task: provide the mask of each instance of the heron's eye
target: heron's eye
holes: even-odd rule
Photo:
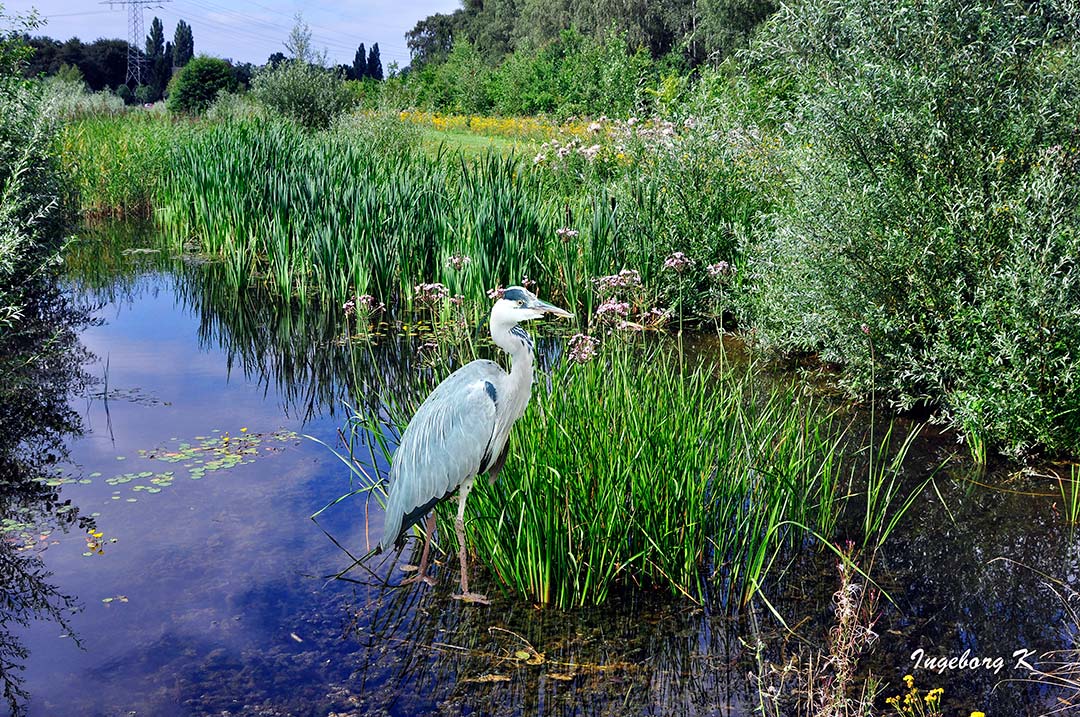
[[[524,307],[526,302],[523,300],[519,300],[516,302],[519,307]]]

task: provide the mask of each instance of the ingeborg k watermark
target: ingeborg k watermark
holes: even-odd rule
[[[1014,651],[1009,662],[1003,656],[991,657],[984,657],[972,656],[970,650],[965,650],[960,656],[927,656],[923,649],[919,648],[912,653],[911,658],[915,663],[913,670],[923,669],[941,674],[947,670],[985,670],[997,674],[1008,664],[1013,664],[1013,669],[1033,672],[1037,670],[1028,660],[1034,656],[1036,651],[1023,648]]]

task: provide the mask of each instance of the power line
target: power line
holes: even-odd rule
[[[114,11],[111,10],[102,10],[98,11],[83,12],[69,13],[55,13],[42,16],[42,19],[47,20],[54,18],[73,17],[110,14]]]
[[[253,39],[273,43],[277,46],[281,45],[291,29],[291,25],[278,24],[273,21],[230,9],[205,0],[182,0],[202,22],[227,32],[238,33]],[[322,45],[331,50],[348,55],[353,54],[356,49],[351,38],[345,39],[337,35],[328,38],[321,33],[313,38],[316,45]],[[403,45],[383,42],[380,46],[395,54],[407,56],[408,52]],[[237,26],[226,21],[233,18],[244,22],[247,26]],[[206,13],[211,13],[221,16],[220,20],[209,17]],[[266,33],[274,33],[273,37]]]
[[[171,2],[171,0],[103,0],[102,4],[108,4],[111,8],[115,5],[128,6],[129,10],[128,22],[127,65],[125,84],[134,80],[137,86],[142,84],[142,64],[143,57],[139,47],[143,38],[143,9],[150,5],[161,8],[161,2]]]

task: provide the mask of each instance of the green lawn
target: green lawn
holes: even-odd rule
[[[476,134],[468,132],[448,131],[440,130],[429,127],[424,127],[420,129],[424,148],[434,153],[442,144],[448,150],[462,152],[466,157],[475,158],[483,156],[490,151],[506,156],[513,154],[534,154],[540,146],[534,141]]]

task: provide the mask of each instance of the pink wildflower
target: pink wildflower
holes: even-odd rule
[[[619,318],[626,317],[629,313],[631,308],[629,302],[620,302],[613,299],[608,299],[599,305],[595,312],[596,316],[602,319],[607,318]]]
[[[641,286],[641,279],[639,271],[628,269],[623,269],[617,274],[594,278],[593,281],[599,290],[609,289],[630,288]]]
[[[593,359],[597,354],[598,340],[590,336],[579,333],[571,337],[569,344],[569,358],[578,363],[585,363]]]
[[[688,257],[683,252],[677,251],[672,254],[664,261],[663,268],[668,269],[673,269],[678,272],[681,272],[694,264],[694,261]]]
[[[707,271],[711,277],[716,277],[730,273],[732,270],[728,262],[725,261],[721,261],[707,266]]]
[[[450,256],[447,260],[447,267],[459,271],[472,263],[472,261],[470,257],[466,255],[458,255],[457,254]]]
[[[440,283],[422,283],[414,287],[416,294],[416,299],[423,303],[433,304],[448,297],[450,292],[447,287]]]

